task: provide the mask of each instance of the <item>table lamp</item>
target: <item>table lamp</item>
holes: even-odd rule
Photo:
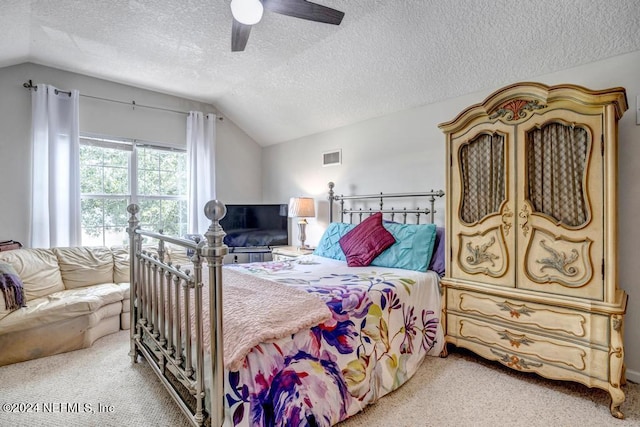
[[[305,242],[306,238],[305,229],[307,222],[306,217],[315,217],[315,203],[313,198],[303,197],[295,197],[290,199],[289,203],[288,216],[294,218],[299,218],[298,222],[299,232],[300,248],[306,248]]]

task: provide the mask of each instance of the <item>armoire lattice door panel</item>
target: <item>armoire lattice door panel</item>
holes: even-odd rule
[[[518,218],[518,259],[522,262],[517,283],[523,289],[592,299],[602,301],[604,297],[602,267],[604,260],[604,231],[602,222],[604,205],[603,182],[603,157],[600,144],[603,134],[601,118],[596,108],[590,114],[585,107],[579,113],[562,109],[545,108],[538,111],[529,120],[517,127],[517,139],[522,142],[523,149],[518,152],[517,169],[522,172],[523,178],[518,189],[516,205]]]
[[[504,220],[512,212],[515,198],[515,189],[510,179],[514,165],[514,151],[512,130],[510,126],[502,126],[491,123],[481,123],[452,141],[456,155],[452,157],[451,169],[456,171],[456,179],[451,181],[451,191],[448,195],[450,206],[455,206],[458,213],[458,219],[450,225],[452,234],[457,237],[451,242],[454,258],[449,271],[453,277],[472,280],[479,275],[485,276],[495,284],[508,287],[515,286],[516,267],[508,255],[515,253],[515,240],[509,237],[509,233],[514,234],[505,224]]]
[[[625,396],[620,387],[624,363],[623,328],[627,296],[618,286],[616,237],[617,175],[617,124],[627,107],[625,90],[621,88],[596,91],[573,85],[548,86],[537,83],[519,83],[498,90],[484,101],[468,108],[451,121],[440,125],[446,136],[448,162],[446,236],[448,255],[445,276],[442,281],[446,294],[444,312],[447,343],[468,348],[483,356],[518,370],[535,372],[550,378],[570,380],[607,390],[611,396],[611,414],[622,417],[619,407]]]

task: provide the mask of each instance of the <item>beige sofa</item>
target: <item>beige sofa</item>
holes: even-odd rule
[[[127,248],[85,247],[45,249],[22,249],[0,252],[0,263],[10,264],[22,281],[25,295],[26,306],[13,311],[7,310],[0,293],[0,366],[88,347],[98,338],[129,327],[129,256]]]

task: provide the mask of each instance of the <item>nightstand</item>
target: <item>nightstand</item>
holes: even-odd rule
[[[313,253],[313,249],[309,248],[299,248],[296,246],[280,246],[272,248],[272,257],[273,261],[281,261],[292,260],[304,255],[307,255]]]

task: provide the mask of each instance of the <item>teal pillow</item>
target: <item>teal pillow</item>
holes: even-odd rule
[[[329,226],[323,235],[318,245],[312,254],[324,257],[344,261],[346,261],[346,257],[339,243],[339,240],[356,226],[355,224],[341,223],[329,223]]]
[[[436,236],[436,228],[435,224],[408,224],[390,223],[386,222],[382,225],[395,237],[396,242],[372,261],[370,265],[419,271],[427,271],[433,253]]]

